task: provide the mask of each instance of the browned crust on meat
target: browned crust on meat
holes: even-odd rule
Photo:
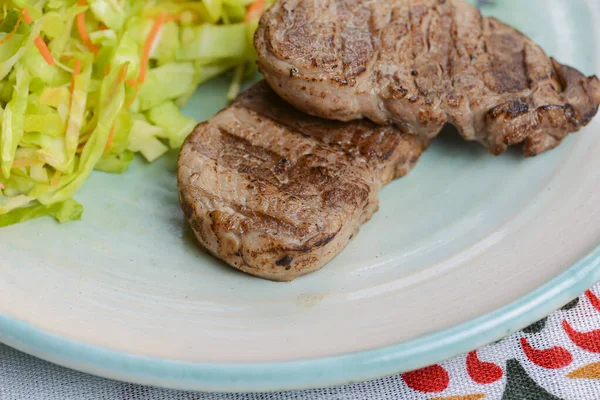
[[[235,268],[256,276],[277,281],[287,281],[319,269],[339,253],[378,208],[378,190],[392,179],[408,173],[426,147],[427,142],[389,127],[381,127],[366,121],[344,123],[323,120],[302,114],[280,100],[264,82],[242,95],[236,102],[209,121],[199,125],[186,141],[179,157],[178,184],[182,209],[199,242],[211,252]]]
[[[540,47],[520,32],[494,18],[483,17],[477,9],[461,0],[385,0],[368,2],[357,0],[279,0],[263,17],[255,36],[259,68],[276,92],[302,111],[322,117],[344,121],[367,118],[379,124],[396,124],[407,132],[426,138],[435,137],[446,123],[454,124],[465,139],[481,142],[492,154],[500,154],[512,145],[522,144],[526,156],[533,156],[555,147],[569,134],[588,124],[597,112],[600,99],[600,83],[595,76],[589,77],[548,57]]]

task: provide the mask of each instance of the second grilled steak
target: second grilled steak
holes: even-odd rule
[[[447,122],[454,124],[465,139],[479,141],[494,154],[500,154],[511,145],[523,143],[525,155],[532,156],[555,147],[570,133],[589,123],[597,112],[600,99],[600,83],[596,77],[587,78],[583,74],[548,57],[541,48],[523,34],[496,19],[483,17],[478,10],[462,0],[279,0],[263,17],[255,37],[260,70],[278,94],[305,112],[322,117],[347,121],[366,117],[380,124],[395,124],[412,133],[427,138],[435,136]]]
[[[388,182],[409,172],[425,149],[428,142],[390,127],[380,127],[366,120],[347,123],[328,121],[302,114],[277,97],[266,84],[262,83],[245,93],[232,105],[207,122],[199,125],[183,146],[179,160],[178,183],[183,211],[200,243],[217,256],[236,268],[256,276],[277,281],[287,281],[320,268],[338,254],[378,208],[378,191]]]

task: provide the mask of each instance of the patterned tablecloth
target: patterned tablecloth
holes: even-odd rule
[[[257,394],[218,394],[185,392],[146,387],[102,379],[56,366],[0,345],[0,400],[227,400],[250,400],[367,399],[422,400],[428,399],[465,400],[493,399],[504,400],[600,400],[600,283],[579,298],[546,318],[496,343],[445,362],[416,371],[365,383],[315,390]]]

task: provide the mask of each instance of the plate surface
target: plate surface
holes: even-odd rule
[[[175,152],[148,166],[139,159],[123,177],[97,173],[76,197],[86,207],[83,221],[62,226],[45,219],[0,230],[0,341],[50,361],[111,378],[176,388],[224,391],[250,391],[316,387],[367,379],[421,367],[482,346],[537,320],[572,299],[600,278],[600,123],[596,121],[554,151],[532,159],[523,159],[517,150],[496,158],[487,154],[480,146],[463,142],[450,131],[435,142],[409,177],[393,183],[381,193],[381,209],[346,250],[323,270],[288,284],[267,282],[236,272],[197,247],[179,209],[175,175]],[[600,3],[593,0],[499,0],[483,9],[520,28],[562,61],[590,73],[598,72]],[[224,106],[225,79],[204,84],[186,111],[202,121]]]

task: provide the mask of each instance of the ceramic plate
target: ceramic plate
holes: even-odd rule
[[[380,210],[336,260],[321,271],[288,284],[263,281],[235,271],[199,249],[183,219],[177,198],[174,153],[149,166],[139,160],[123,177],[96,173],[76,198],[86,207],[83,221],[60,226],[47,218],[0,230],[0,340],[23,351],[72,368],[112,378],[175,388],[223,391],[249,391],[317,387],[373,378],[425,366],[494,341],[539,319],[575,297],[600,278],[600,121],[596,121],[552,152],[527,160],[516,151],[494,158],[477,145],[463,142],[449,131],[436,141],[409,177],[393,183],[382,192]],[[483,2],[484,10],[522,29],[562,61],[590,73],[598,71],[600,3],[594,0],[502,0]],[[211,117],[224,103],[225,79],[204,84],[186,111],[200,120]]]

